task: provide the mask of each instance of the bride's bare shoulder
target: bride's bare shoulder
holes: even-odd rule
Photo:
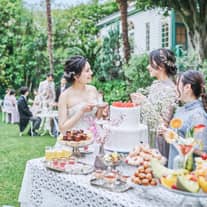
[[[93,92],[97,92],[97,90],[95,86],[91,85],[87,85],[87,90]]]
[[[60,98],[63,99],[67,99],[68,97],[69,95],[70,97],[71,91],[71,87],[67,88],[64,92],[61,93]]]

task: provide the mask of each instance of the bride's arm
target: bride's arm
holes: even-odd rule
[[[71,128],[80,120],[84,113],[84,110],[80,110],[76,113],[70,118],[68,118],[68,114],[67,103],[67,97],[64,93],[64,95],[61,95],[59,99],[58,108],[59,127],[61,133],[63,133],[70,129]]]

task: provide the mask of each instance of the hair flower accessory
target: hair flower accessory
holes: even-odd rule
[[[72,71],[68,73],[64,72],[64,76],[68,78],[70,78],[74,75],[76,74],[74,73],[76,72]]]
[[[171,67],[174,67],[175,65],[176,64],[172,61],[167,59],[167,58],[164,54],[162,50],[160,50],[160,56],[161,62]]]

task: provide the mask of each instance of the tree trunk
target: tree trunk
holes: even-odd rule
[[[119,5],[121,19],[122,33],[123,44],[124,56],[126,63],[128,63],[130,56],[130,47],[128,37],[128,28],[127,15],[127,11],[128,7],[127,0],[117,0],[117,2]]]
[[[191,24],[190,22],[186,22],[184,18],[183,21],[187,29],[188,34],[190,42],[192,47],[199,56],[199,59],[201,62],[207,58],[207,26],[206,28],[205,24],[197,24],[191,20]]]
[[[53,63],[53,52],[52,37],[52,25],[51,10],[51,4],[50,0],[46,0],[46,8],[47,24],[48,39],[47,43],[48,53],[49,58],[50,72],[52,73],[54,72]]]

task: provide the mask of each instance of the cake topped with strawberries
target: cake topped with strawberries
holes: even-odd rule
[[[106,140],[105,147],[107,150],[121,152],[128,152],[132,151],[133,148],[141,142],[146,143],[148,142],[147,135],[147,126],[140,123],[140,106],[133,103],[129,101],[125,102],[117,101],[118,102],[113,102],[111,106],[110,107],[110,123],[106,128],[108,127],[109,133],[108,139]]]
[[[116,101],[118,102],[114,102],[113,101],[112,106],[117,107],[124,108],[135,107],[135,104],[129,101],[127,102]]]

